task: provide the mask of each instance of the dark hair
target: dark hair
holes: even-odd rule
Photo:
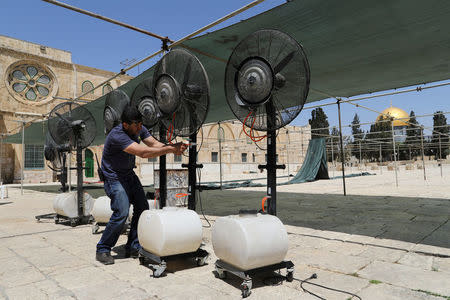
[[[129,124],[133,123],[134,122],[142,122],[142,115],[139,111],[136,106],[129,104],[126,106],[125,107],[121,117],[121,121],[126,123]]]

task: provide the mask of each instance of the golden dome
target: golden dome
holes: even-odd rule
[[[394,126],[408,126],[409,119],[409,114],[403,110],[399,108],[390,106],[392,107],[390,107],[382,111],[382,113],[377,117],[376,121],[379,121],[383,116],[388,115],[394,118],[395,119],[393,123]]]

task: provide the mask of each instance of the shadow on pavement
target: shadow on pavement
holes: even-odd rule
[[[282,193],[278,192],[277,197],[277,216],[287,225],[301,226],[321,230],[332,231],[383,238],[450,248],[450,200],[446,199],[402,197],[353,195],[348,196],[329,194],[316,194]],[[265,196],[265,192],[222,190],[201,192],[201,198],[205,214],[221,216],[237,214],[240,209],[261,209],[261,199]],[[200,206],[197,202],[197,210],[200,214]]]
[[[277,216],[287,225],[300,226],[314,229],[332,231],[418,243],[442,247],[450,248],[450,199],[380,196],[319,194],[281,193],[277,192]],[[265,196],[264,192],[255,191],[219,190],[206,190],[200,193],[200,198],[196,205],[197,211],[200,215],[200,199],[205,214],[209,215],[224,216],[232,214],[237,214],[240,209],[261,209],[261,199]],[[103,187],[99,185],[85,187],[86,191],[95,198],[104,195]],[[25,188],[46,192],[57,192],[59,186],[36,186]],[[147,191],[153,191],[152,187],[143,187]]]

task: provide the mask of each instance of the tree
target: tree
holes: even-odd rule
[[[358,116],[356,112],[355,115],[352,122],[351,121],[352,127],[351,125],[352,130],[353,140],[352,151],[352,155],[361,159],[359,149],[360,145],[363,141],[364,133],[362,129],[361,131],[360,121]]]
[[[421,155],[421,127],[419,123],[417,122],[414,111],[411,111],[409,117],[409,124],[406,130],[407,138],[406,136],[405,144],[407,148],[407,156],[409,160],[409,153],[411,153],[411,159],[414,157]]]
[[[366,141],[371,144],[371,148],[378,148],[381,144],[382,150],[382,161],[391,160],[391,156],[393,152],[391,146],[392,138],[391,125],[391,121],[389,117],[382,116],[376,123],[371,125],[370,130],[366,135]],[[379,151],[374,150],[368,152],[369,159],[372,160],[379,161]]]
[[[334,125],[331,131],[331,135],[329,139],[328,143],[333,149],[334,150],[330,151],[328,161],[334,161],[339,155],[340,143],[339,130]],[[331,156],[333,153],[333,157]]]
[[[434,155],[437,160],[440,156],[439,149],[439,141],[441,145],[441,157],[444,158],[448,155],[449,151],[448,145],[449,139],[449,135],[448,137],[450,127],[447,124],[447,119],[442,111],[436,111],[433,117],[433,131],[430,150],[432,155]]]
[[[328,118],[324,111],[320,107],[311,111],[311,119],[309,119],[309,123],[312,131],[311,136],[312,139],[317,138],[326,137],[329,135],[329,131],[328,126],[329,128]],[[313,130],[316,129],[318,130]]]

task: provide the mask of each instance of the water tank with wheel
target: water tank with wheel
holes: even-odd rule
[[[243,212],[238,215],[225,216],[217,219],[212,229],[212,242],[215,255],[221,260],[242,270],[248,270],[282,262],[287,254],[288,248],[288,237],[287,232],[283,224],[276,216],[262,214],[254,212]]]
[[[139,241],[144,250],[162,257],[167,256],[193,252],[199,248],[202,241],[202,224],[198,215],[195,211],[186,208],[174,207],[164,207],[163,209],[147,210],[141,214],[138,224],[138,235]]]

